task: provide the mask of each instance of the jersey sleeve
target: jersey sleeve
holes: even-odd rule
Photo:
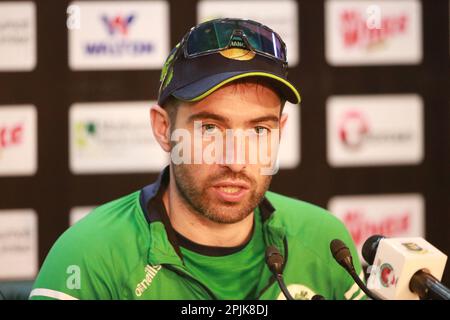
[[[50,251],[43,264],[35,282],[29,298],[33,300],[51,299],[64,300],[93,299],[118,299],[117,295],[111,282],[113,278],[113,266],[107,263],[108,250],[104,246],[98,236],[94,236],[78,230],[77,232],[76,224],[59,238]]]

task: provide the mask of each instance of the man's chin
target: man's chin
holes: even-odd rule
[[[228,224],[232,224],[237,223],[243,220],[247,217],[252,213],[254,209],[250,208],[248,202],[238,203],[234,202],[216,201],[209,201],[206,206],[201,215],[205,217],[211,221],[218,223]]]

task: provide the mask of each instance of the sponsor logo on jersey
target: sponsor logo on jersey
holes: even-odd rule
[[[314,295],[316,295],[316,294],[313,290],[306,286],[301,284],[292,284],[287,286],[287,288],[289,292],[295,300],[311,300]],[[285,296],[281,291],[277,299],[278,300],[286,300]]]
[[[161,265],[152,266],[148,265],[144,268],[145,274],[145,276],[143,280],[137,284],[135,291],[136,296],[139,297],[148,289],[152,282],[154,278],[157,274],[160,269],[161,269]]]

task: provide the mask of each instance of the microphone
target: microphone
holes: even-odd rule
[[[333,239],[330,244],[330,248],[332,255],[337,262],[348,272],[360,289],[370,298],[374,300],[383,300],[368,289],[364,283],[358,276],[354,267],[353,261],[351,253],[349,249],[344,242],[338,239]]]
[[[415,237],[411,238],[391,238],[389,239],[379,235],[375,235],[366,240],[363,246],[362,253],[363,257],[371,266],[370,275],[368,281],[368,287],[378,294],[387,299],[401,300],[415,300],[419,299],[444,300],[450,300],[450,290],[443,285],[440,281],[446,264],[447,256],[433,246],[422,238]]]
[[[284,263],[284,259],[280,252],[275,246],[272,245],[266,248],[266,262],[269,268],[274,275],[280,288],[287,300],[294,300],[294,299],[289,292],[284,282],[282,274],[283,270]]]

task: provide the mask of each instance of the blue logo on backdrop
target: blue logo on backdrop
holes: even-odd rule
[[[136,20],[136,15],[132,14],[128,15],[119,15],[111,17],[103,14],[100,18],[100,22],[103,24],[105,32],[109,37],[103,41],[97,41],[87,42],[85,45],[85,51],[87,55],[96,56],[115,56],[119,57],[124,56],[139,56],[151,54],[154,50],[154,46],[150,41],[136,40],[130,40],[129,38],[130,30]]]

